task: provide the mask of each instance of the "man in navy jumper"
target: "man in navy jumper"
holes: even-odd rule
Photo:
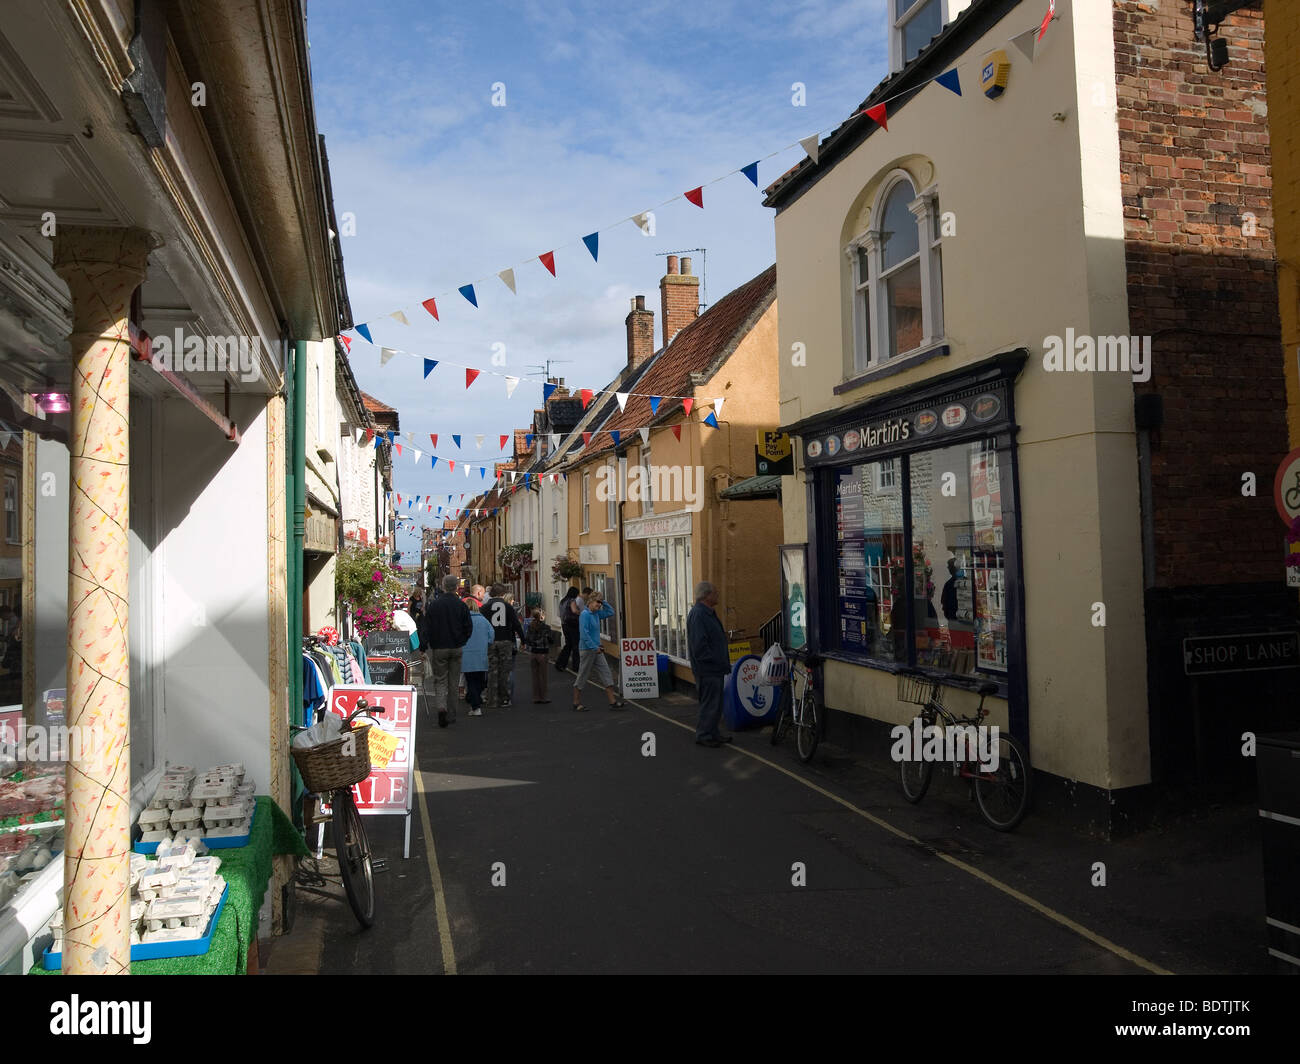
[[[709,581],[701,581],[695,588],[695,604],[687,618],[687,636],[689,660],[696,679],[700,708],[696,743],[715,748],[732,741],[732,737],[718,732],[721,717],[724,679],[731,669],[726,633],[715,611],[719,598],[716,588]]]

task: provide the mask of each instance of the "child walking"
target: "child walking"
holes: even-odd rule
[[[547,667],[549,649],[555,642],[554,631],[546,624],[544,611],[540,608],[534,608],[525,632],[524,645],[530,658],[533,698],[534,704],[549,704]]]

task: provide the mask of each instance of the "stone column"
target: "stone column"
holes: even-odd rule
[[[73,366],[71,398],[68,638],[66,715],[71,732],[79,741],[70,743],[65,811],[63,972],[71,974],[129,974],[130,704],[128,630],[129,522],[129,307],[132,294],[143,281],[155,238],[145,230],[60,226],[54,241],[54,268],[70,288],[74,329],[69,337]]]

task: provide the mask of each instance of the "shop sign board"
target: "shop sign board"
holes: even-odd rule
[[[359,699],[364,698],[371,707],[382,707],[383,712],[375,714],[376,726],[385,733],[374,746],[376,756],[372,755],[372,772],[368,778],[353,787],[353,796],[362,815],[401,815],[406,818],[404,856],[409,858],[410,828],[414,786],[416,714],[416,689],[413,685],[336,685],[331,693],[329,709],[344,718],[355,709]],[[391,753],[381,769],[385,752]]]
[[[659,693],[655,645],[651,637],[621,638],[620,647],[622,693],[624,697],[655,698]]]
[[[630,521],[625,524],[625,538],[629,540],[686,535],[691,534],[691,513],[686,513],[660,517],[649,517]]]
[[[1275,476],[1274,491],[1274,500],[1277,511],[1284,522],[1289,525],[1300,516],[1300,448],[1296,448],[1285,457],[1279,465]]]
[[[754,655],[748,655],[733,665],[731,674],[726,685],[726,695],[731,711],[728,715],[730,727],[738,728],[756,726],[772,718],[779,704],[778,692],[775,687],[760,683],[761,659]]]
[[[1300,668],[1300,632],[1271,632],[1266,633],[1249,633],[1185,638],[1183,642],[1184,672],[1189,676],[1237,672]]]
[[[597,544],[579,547],[579,563],[585,565],[607,565],[609,561],[609,544]]]
[[[756,471],[758,475],[780,475],[787,476],[794,475],[793,450],[789,433],[766,431],[761,430],[757,432],[756,459]]]
[[[733,665],[747,655],[751,653],[751,640],[739,640],[737,641],[729,641],[728,645],[729,653],[729,662]]]

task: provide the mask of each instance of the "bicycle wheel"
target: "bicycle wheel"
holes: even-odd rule
[[[800,761],[807,764],[812,758],[819,742],[822,720],[820,710],[815,692],[810,688],[805,692],[798,720],[796,722],[796,745]]]
[[[900,773],[903,795],[909,803],[916,804],[924,797],[932,780],[933,770],[933,762],[922,758],[920,750],[912,750],[913,757],[900,759]],[[922,715],[923,730],[931,722]]]
[[[770,736],[771,744],[775,746],[780,744],[783,739],[791,721],[791,689],[788,682],[784,687],[781,699],[781,708]]]
[[[350,906],[364,929],[372,926],[375,912],[375,898],[370,847],[361,818],[353,799],[351,788],[335,790],[331,797],[333,838],[343,884]]]
[[[1020,823],[1028,810],[1031,794],[1032,778],[1028,755],[1023,746],[1008,734],[998,732],[998,764],[995,772],[989,773],[977,767],[974,782],[975,796],[982,816],[990,826],[999,831],[1010,831]]]

